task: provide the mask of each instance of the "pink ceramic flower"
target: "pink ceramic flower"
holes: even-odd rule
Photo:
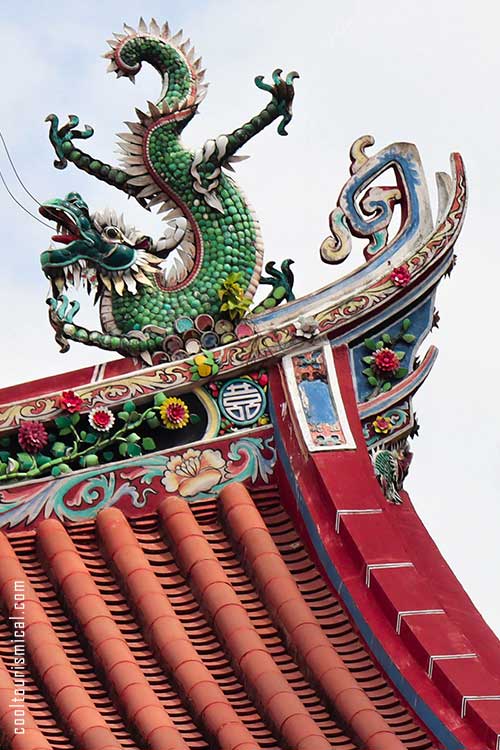
[[[44,425],[38,421],[26,421],[21,424],[18,435],[18,441],[21,448],[25,451],[31,454],[37,454],[48,444],[48,435]]]
[[[394,374],[400,367],[400,361],[395,352],[388,348],[377,349],[373,356],[374,365],[380,372],[388,374]]]
[[[404,287],[409,283],[411,279],[411,275],[407,264],[403,264],[392,271],[390,278],[394,285]]]

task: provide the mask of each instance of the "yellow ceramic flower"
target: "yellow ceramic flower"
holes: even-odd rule
[[[387,434],[393,430],[393,426],[390,420],[382,415],[378,415],[372,423],[374,429],[376,433],[383,434]]]
[[[197,368],[198,373],[200,377],[204,378],[210,376],[212,371],[212,367],[206,355],[200,354],[195,356],[193,360]]]
[[[188,424],[190,416],[187,404],[181,399],[174,397],[169,397],[162,403],[159,410],[160,416],[164,426],[168,429],[179,429],[183,428]]]

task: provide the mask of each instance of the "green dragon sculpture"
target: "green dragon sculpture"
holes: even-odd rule
[[[281,79],[281,70],[274,70],[272,86],[265,83],[261,75],[254,80],[257,86],[271,94],[271,100],[259,114],[233,132],[209,140],[193,153],[182,144],[181,133],[196,113],[206,93],[203,70],[189,41],[182,42],[182,31],[172,36],[167,23],[161,27],[153,20],[148,27],[142,18],[137,31],[124,24],[124,32],[109,41],[109,70],[133,81],[145,61],[160,73],[163,87],[157,104],[148,102],[149,112],[137,111],[137,121],[126,123],[130,132],[119,134],[124,168],[114,167],[82,151],[75,142],[92,136],[93,128],[78,129],[79,119],[72,114],[61,128],[57,116],[50,114],[50,140],[57,155],[55,166],[63,170],[68,162],[132,196],[147,210],[156,209],[166,223],[164,233],[155,241],[129,226],[110,209],[92,214],[78,193],[43,203],[40,214],[58,224],[58,233],[52,238],[58,245],[41,253],[42,270],[52,282],[53,297],[49,299],[51,321],[62,349],[68,349],[70,339],[123,353],[141,355],[151,362],[151,354],[161,350],[165,337],[174,333],[177,320],[206,313],[216,320],[227,316],[235,323],[245,314],[261,280],[263,248],[258,222],[241,190],[223,170],[244,157],[236,153],[242,145],[279,117],[278,133],[286,135],[286,126],[290,121],[296,71]],[[68,285],[78,285],[82,277],[100,302],[102,333],[74,325],[73,319],[80,305],[61,294]],[[280,272],[270,264],[266,267],[272,278],[262,278],[273,290],[256,310],[271,308],[283,300],[293,299],[290,261],[285,261]]]

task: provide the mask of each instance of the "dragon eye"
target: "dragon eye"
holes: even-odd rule
[[[118,239],[120,235],[118,230],[116,228],[112,227],[107,227],[105,230],[105,234],[107,238],[114,240],[114,239]]]

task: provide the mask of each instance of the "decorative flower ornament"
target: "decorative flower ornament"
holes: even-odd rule
[[[295,334],[298,337],[309,339],[313,338],[319,331],[319,327],[316,321],[312,316],[308,317],[304,316],[300,316],[294,324],[296,329]]]
[[[21,448],[28,453],[33,454],[39,453],[48,444],[48,434],[42,422],[38,421],[26,421],[21,424],[18,435],[18,441]]]
[[[202,451],[189,448],[184,454],[172,456],[167,463],[166,470],[161,481],[168,493],[177,493],[183,497],[192,497],[199,493],[207,492],[224,480],[226,463],[220,450],[206,449]]]
[[[94,429],[100,432],[108,432],[113,426],[115,422],[115,418],[113,413],[108,407],[102,406],[97,406],[92,409],[89,414],[89,423]]]
[[[391,420],[379,414],[372,423],[373,428],[377,433],[382,434],[387,434],[392,431],[393,427]]]
[[[391,274],[390,278],[394,285],[403,287],[407,286],[411,279],[411,275],[407,263],[400,266],[395,268],[394,268]]]
[[[374,352],[373,359],[373,364],[377,370],[383,373],[392,374],[396,373],[400,367],[400,359],[392,349],[385,347]]]
[[[159,410],[161,419],[164,426],[168,429],[172,430],[185,428],[184,427],[188,424],[190,416],[188,406],[182,399],[174,397],[168,397],[161,405]]]
[[[219,298],[221,301],[220,311],[228,313],[231,320],[239,320],[246,312],[251,302],[251,300],[245,296],[244,290],[239,282],[242,276],[241,272],[233,272],[228,275],[218,291]]]
[[[84,405],[84,401],[76,394],[71,390],[67,391],[63,391],[58,400],[58,404],[61,409],[70,413],[73,413],[81,411]]]
[[[212,353],[208,352],[197,354],[191,361],[192,363],[191,368],[192,380],[196,381],[202,378],[208,377],[212,375],[216,375],[219,370],[219,367]]]

